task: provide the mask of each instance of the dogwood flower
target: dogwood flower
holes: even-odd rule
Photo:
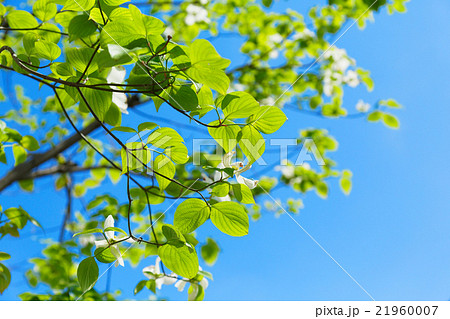
[[[187,283],[189,282],[192,288],[192,290],[188,295],[188,300],[191,301],[195,300],[196,297],[198,293],[198,289],[199,285],[205,290],[206,290],[209,284],[208,280],[204,277],[197,283],[190,283],[189,279],[185,278],[183,278],[177,281],[174,286],[178,289],[179,293],[183,291]],[[199,267],[201,271],[202,269],[203,268]]]
[[[208,12],[205,8],[193,4],[189,4],[186,9],[187,14],[185,18],[185,23],[190,26],[198,22],[203,22],[210,23],[210,19],[208,17]]]
[[[295,41],[296,40],[302,40],[310,38],[313,38],[315,35],[315,33],[309,29],[307,28],[306,27],[303,31],[295,33],[293,37],[291,38]]]
[[[217,168],[221,169],[226,168],[235,168],[235,176],[238,183],[245,185],[251,189],[255,188],[257,186],[258,180],[249,179],[242,176],[241,174],[251,168],[250,164],[245,165],[241,162],[230,163],[235,153],[236,152],[232,151],[225,154],[222,159],[221,163],[218,164]],[[216,171],[214,175],[214,181],[217,181],[221,179],[228,179],[230,176],[224,172]]]
[[[359,100],[357,104],[356,105],[356,109],[360,112],[364,113],[368,112],[370,108],[370,104],[363,101],[364,100]]]
[[[346,74],[343,79],[344,82],[351,87],[357,87],[360,83],[357,72],[353,70],[348,70]]]
[[[96,248],[103,247],[108,247],[110,244],[110,250],[113,256],[116,257],[115,266],[116,267],[119,265],[124,266],[124,262],[120,250],[117,246],[117,244],[113,244],[114,242],[119,241],[123,239],[117,238],[115,236],[115,232],[110,230],[104,232],[106,239],[95,241]],[[105,220],[104,225],[104,230],[110,227],[114,227],[114,218],[110,214]],[[134,243],[134,239],[129,238],[129,239],[123,241],[130,243]]]
[[[122,66],[114,66],[116,67],[112,67],[110,72],[107,77],[107,83],[112,83],[121,84],[124,82],[126,74],[126,69]],[[125,93],[117,92],[113,92],[112,97],[112,102],[119,108],[122,113],[128,114],[127,107],[128,109],[127,98],[127,97]],[[117,90],[117,86],[111,86],[110,85],[111,89]]]
[[[177,276],[175,273],[171,273],[171,274],[167,276],[161,273],[160,268],[160,264],[161,260],[158,256],[156,259],[155,265],[151,265],[144,268],[142,271],[145,276],[150,279],[155,280],[156,287],[157,289],[161,289],[163,284],[164,285],[171,285],[177,282]]]

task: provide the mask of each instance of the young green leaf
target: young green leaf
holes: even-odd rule
[[[160,148],[165,148],[170,146],[174,146],[184,142],[183,138],[177,133],[174,129],[166,127],[162,127],[152,132],[149,136],[147,140],[147,144],[151,144],[155,147]]]
[[[218,229],[224,233],[229,235],[238,237],[243,236],[248,234],[249,224],[249,218],[243,207],[239,204],[235,202],[228,201],[226,202],[220,202],[212,205],[211,212],[211,220]]]
[[[153,170],[160,174],[156,174],[156,178],[160,189],[163,190],[167,188],[171,181],[166,178],[168,178],[172,179],[174,177],[175,173],[175,167],[172,161],[164,155],[162,154],[155,158],[153,165]]]
[[[175,212],[174,217],[174,224],[181,232],[186,234],[192,232],[204,223],[209,217],[210,213],[210,209],[204,201],[200,199],[187,199],[178,206]]]
[[[193,278],[197,274],[199,267],[198,258],[194,248],[190,247],[186,245],[181,246],[177,246],[166,244],[158,248],[158,254],[164,264],[171,270],[177,274],[183,277],[189,278]]]
[[[191,62],[191,67],[186,71],[188,75],[198,82],[207,85],[221,94],[225,95],[230,84],[230,80],[224,71],[230,63],[230,60],[222,58],[217,52],[212,44],[203,39],[198,39],[193,42],[189,48],[189,55]]]
[[[235,184],[232,184],[233,192],[235,196],[238,201],[244,204],[253,204],[255,203],[252,192],[248,186],[244,184],[240,184],[239,183]]]
[[[207,243],[202,246],[201,249],[201,255],[203,259],[208,266],[213,266],[217,260],[220,250],[220,249],[216,242],[211,238],[207,238]]]
[[[240,131],[239,138],[239,145],[245,155],[250,163],[254,162],[261,157],[265,150],[265,141],[261,134],[251,125],[247,125]]]
[[[94,258],[95,257],[89,257],[80,262],[77,271],[77,278],[83,292],[85,292],[92,288],[95,284],[97,280],[99,275],[99,271],[98,266]]]
[[[234,124],[232,121],[227,120],[222,122],[225,125],[217,127],[208,127],[208,132],[216,141],[227,153],[231,151],[236,147],[237,143],[237,137],[240,130],[239,126]],[[217,126],[221,123],[217,120],[208,124],[213,126]]]
[[[234,92],[228,94],[224,96],[219,97],[216,102],[216,106],[222,109],[226,119],[246,118],[250,116],[256,112],[260,109],[259,103],[249,94],[244,92]]]
[[[263,133],[267,134],[271,134],[275,132],[284,124],[287,119],[286,115],[284,114],[282,110],[277,107],[273,106],[263,106],[253,115],[249,118],[249,122],[258,130]]]

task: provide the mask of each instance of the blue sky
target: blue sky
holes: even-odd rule
[[[350,196],[344,196],[333,181],[329,198],[324,201],[312,193],[302,197],[306,207],[294,218],[323,246],[326,251],[377,300],[448,300],[450,296],[450,210],[449,165],[446,158],[450,155],[448,126],[450,92],[448,51],[450,47],[450,3],[445,0],[413,1],[408,4],[408,13],[389,16],[384,11],[376,16],[376,21],[362,31],[355,26],[337,43],[337,47],[344,47],[360,66],[370,70],[375,81],[375,90],[369,94],[362,89],[345,90],[344,104],[351,110],[360,98],[370,102],[389,97],[397,99],[405,107],[396,113],[401,121],[401,130],[389,130],[381,124],[370,124],[362,120],[328,120],[286,110],[290,120],[276,135],[280,137],[291,137],[304,127],[324,127],[339,141],[339,150],[330,156],[342,167],[353,170],[353,190]],[[277,218],[265,211],[261,220],[251,224],[249,236],[241,238],[228,237],[208,226],[199,231],[200,239],[210,235],[218,240],[222,251],[215,266],[207,269],[214,273],[214,281],[206,291],[206,300],[370,300],[363,290],[286,215]],[[58,231],[50,231],[61,223],[65,197],[63,192],[54,193],[51,179],[42,179],[37,185],[38,195],[22,195],[15,186],[2,193],[0,202],[4,208],[19,204],[50,228],[48,234],[56,238]],[[0,240],[0,250],[10,252],[13,258],[6,264],[14,267],[12,284],[0,299],[16,299],[17,294],[27,289],[22,276],[25,259],[39,255],[42,234],[38,231],[31,237],[32,228],[26,228],[24,238]],[[134,286],[142,277],[140,269],[146,266],[145,262],[135,270],[129,266],[112,270],[111,290],[122,289],[124,297],[131,298]],[[231,38],[213,41],[220,53],[238,65],[243,61],[238,55],[238,40]],[[317,2],[305,0],[299,8],[296,0],[277,3],[276,10],[292,7],[302,11]],[[159,295],[174,300],[186,300],[186,293],[179,294],[173,287],[166,287]],[[298,197],[296,193],[281,189],[272,195],[277,198]],[[163,115],[182,121],[186,120],[166,111]],[[145,291],[137,296],[143,300],[149,296]],[[97,285],[104,288],[106,276]],[[31,96],[33,87],[29,84],[27,93]],[[173,209],[168,211],[169,221],[173,216]],[[107,190],[118,191],[108,185]]]

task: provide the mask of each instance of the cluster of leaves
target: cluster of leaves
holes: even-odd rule
[[[390,11],[403,12],[405,0],[380,1],[375,5],[364,0],[331,0],[323,7],[315,6],[308,13],[311,23],[306,23],[303,15],[292,10],[282,13],[269,12],[256,1],[188,1],[184,2],[152,1],[147,13],[125,0],[36,0],[27,11],[0,4],[3,37],[0,41],[0,67],[38,82],[48,95],[47,99],[33,104],[17,89],[18,112],[8,112],[0,122],[0,162],[11,165],[7,149],[12,148],[14,164],[10,174],[0,181],[0,191],[16,181],[26,191],[33,192],[33,179],[42,176],[55,175],[55,190],[67,189],[68,197],[84,197],[97,190],[96,196],[86,204],[86,216],[77,215],[77,222],[66,221],[63,227],[78,236],[59,244],[51,243],[43,252],[44,258],[31,260],[35,269],[26,274],[31,287],[43,282],[50,288],[49,295],[21,294],[25,300],[68,299],[114,299],[110,293],[99,294],[94,287],[99,275],[98,263],[119,263],[126,251],[126,259],[133,264],[139,264],[150,256],[159,256],[163,265],[174,273],[144,273],[149,279],[138,283],[135,294],[146,287],[154,293],[164,278],[190,283],[189,294],[196,301],[204,297],[202,281],[213,276],[199,268],[199,257],[210,266],[216,262],[220,249],[215,240],[209,237],[200,245],[195,231],[209,220],[222,232],[231,236],[245,236],[249,231],[249,215],[255,220],[260,217],[262,207],[279,212],[279,208],[260,201],[277,186],[289,187],[302,194],[314,189],[320,197],[328,195],[327,178],[340,178],[341,189],[347,194],[351,191],[351,171],[337,171],[336,163],[325,155],[337,149],[337,143],[326,131],[319,129],[301,130],[298,145],[312,138],[326,163],[320,170],[306,166],[285,165],[279,178],[259,176],[259,184],[240,175],[264,154],[266,147],[263,135],[274,134],[287,119],[281,108],[287,106],[314,113],[325,118],[349,116],[343,105],[344,86],[362,83],[370,89],[374,86],[369,72],[362,69],[345,53],[332,54],[315,62],[329,47],[331,38],[351,19],[357,19],[360,27],[386,4]],[[153,122],[141,122],[136,128],[121,125],[127,111],[152,101],[155,112],[163,108],[181,114],[204,129],[218,144],[217,148],[190,155],[181,131],[162,125],[170,119],[157,120],[148,107],[145,112]],[[210,41],[203,39],[206,31],[214,38],[227,32],[245,39],[240,51],[250,61],[230,70],[230,60],[223,58]],[[0,235],[18,236],[27,221],[37,222],[21,208],[8,208],[1,214],[7,218],[0,227]],[[389,127],[398,128],[398,120],[384,109],[400,107],[393,99],[379,102],[363,115],[370,121],[382,120]],[[121,203],[118,194],[98,194],[107,177],[114,183],[126,181],[127,202]],[[177,204],[173,222],[165,221],[162,207],[167,199]],[[10,274],[6,266],[0,264],[0,293],[10,284]],[[99,221],[110,217],[127,222],[127,230],[105,224],[99,229]],[[99,128],[115,142],[114,146],[87,135]],[[303,206],[300,199],[288,199],[288,212],[297,213]],[[54,158],[57,164],[47,171],[31,170]],[[105,239],[102,245],[95,245],[93,233]],[[73,184],[73,175],[78,172],[83,180]],[[67,124],[77,132],[68,138]],[[245,163],[229,161],[234,154]],[[222,157],[213,156],[217,150],[227,154]],[[18,212],[24,212],[20,219],[11,218]],[[263,6],[270,7],[273,1],[262,1]],[[71,262],[81,259],[76,270]],[[116,238],[114,232],[122,233],[124,237]],[[125,188],[118,187],[118,193],[125,193]],[[70,218],[70,204],[65,214]],[[200,165],[193,160],[198,154]],[[78,148],[69,150],[78,141]],[[52,120],[39,122],[35,118]]]

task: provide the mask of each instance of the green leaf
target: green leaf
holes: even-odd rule
[[[75,100],[80,102],[80,110],[84,110],[86,112],[90,112],[89,108],[88,108],[86,103],[88,103],[90,107],[97,117],[103,122],[112,102],[112,93],[107,91],[98,90],[87,87],[81,87],[80,89],[82,96],[80,94],[77,88],[74,88],[69,86],[65,86],[66,92]],[[99,84],[103,81],[99,79],[91,78],[85,83],[89,85],[95,84]],[[77,78],[76,77],[72,77],[67,80],[76,82]]]
[[[204,200],[198,199],[187,199],[178,206],[175,212],[174,217],[174,225],[183,233],[191,233],[200,226],[208,219],[210,214],[210,210]]]
[[[255,203],[252,192],[249,187],[244,184],[238,184],[232,184],[233,192],[235,196],[238,201],[244,204],[253,204]]]
[[[16,144],[12,147],[13,152],[13,156],[15,160],[15,165],[18,165],[26,161],[27,157],[27,153],[25,149],[21,146]]]
[[[379,104],[385,106],[392,108],[400,108],[403,106],[393,99],[386,99],[388,100],[383,100],[379,101]]]
[[[35,42],[34,52],[37,57],[52,61],[56,60],[61,54],[61,50],[57,44],[47,41],[43,40]]]
[[[207,238],[207,243],[201,247],[201,255],[203,259],[208,266],[213,266],[217,260],[220,250],[220,249],[216,242],[211,238]]]
[[[21,189],[28,192],[32,192],[34,189],[34,180],[32,179],[25,179],[23,180],[19,180],[18,182]]]
[[[218,229],[224,233],[229,235],[238,237],[243,236],[248,234],[249,224],[249,218],[243,207],[239,204],[235,202],[228,201],[226,202],[220,202],[212,205],[211,212],[211,220]]]
[[[89,257],[80,262],[77,271],[77,278],[83,292],[85,292],[92,288],[95,284],[98,278],[99,274],[99,270],[96,262],[94,257]]]
[[[256,112],[260,109],[259,103],[249,94],[244,92],[235,92],[219,97],[216,102],[217,107],[221,108],[224,114],[226,119],[246,118],[250,116]]]
[[[141,280],[136,286],[134,289],[134,295],[138,294],[146,285],[148,281],[149,280]]]
[[[182,277],[191,278],[195,277],[199,269],[198,258],[194,248],[184,245],[180,247],[175,246],[168,244],[158,247],[158,254],[164,264],[171,270]]]
[[[189,159],[187,147],[183,144],[176,144],[178,145],[167,147],[164,151],[164,153],[176,163],[179,164],[185,164]]]
[[[376,122],[380,120],[383,116],[383,112],[379,111],[380,110],[375,110],[368,115],[367,120],[370,122]]]
[[[341,178],[340,181],[340,186],[345,195],[349,195],[351,191],[352,185],[352,183],[350,179],[345,178]]]
[[[147,140],[147,144],[151,144],[155,147],[164,149],[170,146],[175,146],[179,144],[184,142],[183,138],[177,133],[174,129],[166,127],[162,127],[152,132],[149,136]]]
[[[134,129],[130,127],[120,126],[116,126],[118,127],[111,128],[110,131],[117,131],[122,132],[133,133],[137,134],[138,132]]]
[[[166,178],[168,178],[172,179],[174,177],[175,173],[175,167],[171,160],[164,155],[162,154],[155,158],[153,165],[153,170],[160,174],[156,174],[156,178],[160,189],[163,190],[167,188],[171,181]]]
[[[129,5],[128,15],[124,16],[119,19],[114,19],[112,13],[110,18],[114,21],[108,23],[103,29],[100,37],[101,43],[104,48],[109,44],[117,44],[126,47],[136,40],[145,39],[149,39],[155,35],[160,35],[165,29],[164,23],[160,20],[154,17],[143,15],[138,8],[132,5]]]
[[[8,253],[2,252],[0,252],[0,261],[7,260],[11,258],[11,257]]]
[[[215,90],[221,94],[225,95],[230,84],[230,80],[224,71],[230,63],[230,60],[222,58],[217,52],[212,44],[206,40],[202,39],[198,39],[193,42],[189,48],[189,55],[191,62],[191,67],[185,72],[196,81],[206,85]]]
[[[267,134],[271,134],[275,132],[284,124],[287,119],[286,115],[284,114],[282,110],[277,107],[273,106],[263,106],[253,115],[249,118],[249,122],[258,130],[263,133]]]
[[[151,158],[151,152],[148,148],[144,147],[143,143],[139,142],[133,142],[125,144],[128,150],[127,152],[123,147],[121,151],[122,167],[122,173],[127,173],[127,166],[130,171],[135,170],[141,169],[145,167],[144,164],[146,165],[150,162]]]
[[[32,55],[34,52],[35,43],[38,41],[39,37],[35,32],[27,32],[24,36],[22,40],[25,50],[28,55]]]
[[[3,293],[9,285],[11,281],[11,274],[8,268],[4,265],[0,263],[0,294],[4,294]]]
[[[77,11],[89,11],[94,5],[96,0],[66,0],[64,7],[63,6],[62,11],[68,10]]]
[[[271,6],[272,2],[272,0],[262,0],[263,5],[268,8],[269,7]]]
[[[154,129],[154,128],[159,126],[159,125],[153,122],[144,122],[140,124],[139,124],[138,128],[138,132],[141,132],[146,130],[150,130]]]
[[[64,62],[62,63],[53,63],[50,67],[51,71],[56,75],[65,80],[66,79],[75,75],[75,72],[73,68],[69,63]]]
[[[111,252],[110,248],[103,247],[99,247],[95,249],[94,254],[95,257],[99,262],[107,264],[111,263],[116,261],[117,259]]]
[[[30,135],[25,135],[27,136],[23,136],[21,141],[20,142],[21,145],[29,151],[35,151],[39,149],[39,144],[37,140],[32,136]]]
[[[265,142],[261,134],[251,125],[245,125],[240,132],[239,145],[251,164],[261,157],[265,150]]]
[[[104,3],[109,6],[118,6],[122,4],[131,1],[129,0],[103,0]]]
[[[57,8],[56,4],[49,0],[37,0],[33,6],[33,12],[35,16],[39,19],[44,22],[49,20],[53,18],[56,14],[57,12]]]
[[[177,246],[181,246],[185,244],[186,240],[180,230],[171,225],[167,224],[166,224],[162,226],[162,231],[166,239],[169,244]]]
[[[239,126],[234,124],[232,121],[227,120],[222,122],[225,125],[217,127],[208,127],[208,132],[216,141],[227,153],[231,151],[236,147],[237,143],[237,136],[240,131]],[[219,120],[209,123],[209,125],[216,126],[220,124]]]
[[[198,100],[196,92],[192,88],[188,86],[184,85],[185,86],[172,86],[171,90],[168,93],[169,97],[168,100],[171,105],[176,108],[185,111],[192,111],[197,109],[198,105]]]
[[[17,29],[29,29],[36,28],[40,25],[37,21],[29,12],[21,10],[17,10],[10,12],[6,17],[6,19],[10,28]]]
[[[122,118],[122,114],[119,108],[113,103],[112,103],[109,108],[104,117],[104,122],[112,126],[116,126],[121,124]]]
[[[394,129],[398,129],[400,127],[400,123],[397,118],[393,115],[392,114],[384,113],[382,119],[383,119],[383,123],[387,126]]]
[[[230,184],[225,182],[221,183],[214,185],[211,191],[211,195],[213,196],[220,197],[224,197],[229,194],[230,188]]]
[[[104,49],[110,44],[126,47],[130,44],[135,41],[144,38],[141,34],[136,33],[134,25],[133,20],[124,19],[123,21],[113,21],[108,23],[102,30],[100,36],[101,44]]]
[[[69,48],[65,50],[67,63],[68,63],[78,71],[82,73],[86,68],[91,58],[95,51],[93,48]],[[87,70],[86,75],[89,75],[94,72],[97,71],[98,67],[96,55],[92,60]]]
[[[85,230],[81,232],[76,233],[72,236],[75,237],[81,235],[96,233],[103,233],[103,230],[98,228],[93,228],[95,229],[91,229]]]
[[[108,228],[104,229],[104,232],[111,231],[116,231],[121,233],[127,236],[129,235],[123,230],[117,227],[106,227]]]
[[[95,22],[89,19],[89,16],[84,13],[73,17],[69,24],[69,41],[71,42],[78,39],[87,37],[93,34],[97,31],[97,26]]]

